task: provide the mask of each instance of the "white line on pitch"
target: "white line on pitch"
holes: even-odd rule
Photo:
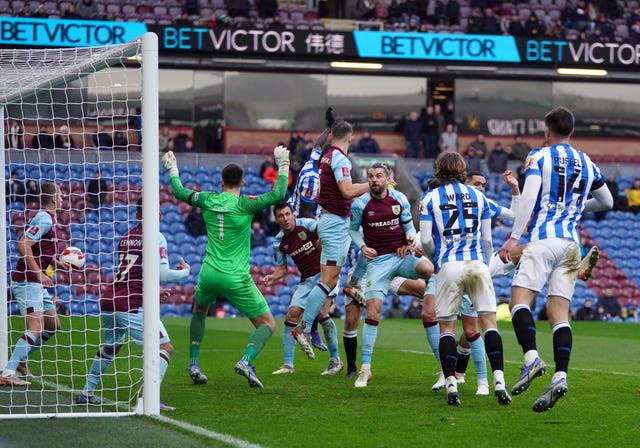
[[[607,371],[603,370],[590,368],[585,368],[571,367],[570,370],[574,370],[578,371],[608,374],[616,375],[621,376],[625,376],[640,377],[640,373],[630,372]],[[425,351],[401,349],[400,352],[418,354],[425,355],[429,355]],[[516,361],[506,360],[503,362],[511,364],[521,365],[523,361]]]
[[[264,448],[260,445],[256,444],[236,438],[230,435],[220,433],[203,428],[183,421],[170,418],[163,415],[153,417],[153,418],[168,423],[196,434],[200,435],[223,442],[238,448]]]

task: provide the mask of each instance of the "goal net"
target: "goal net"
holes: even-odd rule
[[[159,173],[158,140],[157,37],[149,32],[138,40],[120,46],[54,49],[0,49],[0,161],[4,167],[0,191],[7,197],[0,207],[0,231],[7,237],[0,241],[0,253],[5,254],[6,263],[0,263],[0,367],[5,378],[0,384],[0,418],[108,416],[142,413],[156,416],[159,412],[159,376],[158,181]],[[109,340],[101,327],[99,299],[113,282],[119,265],[118,243],[121,237],[140,222],[136,216],[136,201],[143,196],[143,265],[144,344],[138,348],[128,336],[107,370],[101,376],[92,393],[101,403],[78,404],[80,392],[85,391],[93,360]],[[52,251],[57,256],[70,245],[84,252],[85,266],[66,270],[52,262],[40,268],[51,284],[36,269]],[[50,183],[56,184],[61,199],[51,206]]]

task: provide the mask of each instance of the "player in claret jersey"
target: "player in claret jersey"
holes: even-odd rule
[[[44,273],[50,263],[56,264],[58,268],[68,270],[69,266],[56,258],[56,222],[55,213],[61,202],[59,190],[55,183],[43,183],[41,187],[41,208],[30,222],[18,243],[18,251],[21,256],[11,277],[11,290],[20,308],[21,315],[25,318],[25,332],[17,342],[11,357],[0,376],[0,385],[22,386],[30,383],[17,377],[16,371],[28,377],[32,376],[25,365],[28,357],[54,335],[60,325],[52,298],[47,289],[53,286],[52,280]]]
[[[143,258],[143,223],[140,222],[122,237],[118,246],[119,265],[113,284],[109,286],[100,298],[101,324],[103,335],[103,343],[94,357],[84,388],[77,398],[77,404],[98,405],[102,402],[94,394],[103,373],[107,370],[124,343],[126,334],[140,347],[143,343]],[[174,282],[186,278],[190,272],[190,266],[181,258],[176,270],[169,269],[166,237],[160,232],[159,239],[160,282]],[[159,326],[160,358],[159,368],[160,382],[162,382],[170,361],[173,350],[168,334],[161,320]],[[142,198],[136,203],[136,218],[142,220]],[[161,302],[168,298],[169,290],[161,289]],[[160,410],[173,410],[174,408],[161,402]]]
[[[274,214],[277,222],[281,229],[274,239],[273,245],[276,268],[274,272],[264,277],[263,282],[269,285],[288,274],[287,263],[287,256],[291,257],[301,274],[301,279],[292,298],[284,324],[283,342],[284,348],[284,364],[272,374],[294,373],[294,357],[295,341],[292,335],[292,331],[298,323],[307,302],[307,296],[320,277],[320,244],[316,233],[317,221],[313,219],[295,218],[290,205],[285,203],[274,206]],[[339,357],[338,348],[337,332],[335,324],[329,316],[329,310],[332,303],[331,299],[327,297],[319,315],[319,321],[322,326],[327,341],[330,358],[328,366],[320,375],[335,375],[343,369],[343,364]]]
[[[190,375],[194,384],[205,384],[207,379],[198,367],[200,346],[204,334],[206,314],[210,304],[214,303],[219,296],[223,296],[243,314],[249,318],[256,329],[250,338],[242,358],[235,364],[235,372],[247,379],[250,387],[264,387],[255,372],[253,362],[275,330],[275,321],[266,301],[250,276],[250,230],[253,217],[258,211],[283,201],[287,187],[289,170],[289,151],[281,146],[274,148],[274,159],[278,167],[279,175],[272,191],[258,196],[241,195],[240,191],[244,184],[242,167],[232,163],[222,169],[222,192],[199,192],[183,187],[179,177],[176,159],[171,151],[163,156],[162,163],[169,172],[174,196],[183,202],[202,209],[208,237],[206,251],[195,292],[195,306],[191,321]]]
[[[378,325],[381,319],[382,303],[388,292],[390,283],[395,277],[428,279],[433,272],[433,265],[427,259],[413,255],[416,251],[421,254],[421,250],[415,248],[416,231],[414,227],[408,201],[405,195],[399,191],[388,188],[390,174],[386,165],[379,163],[371,165],[367,172],[369,191],[356,199],[351,206],[350,234],[354,244],[360,248],[362,254],[367,261],[365,299],[366,297],[366,316],[363,331],[362,354],[362,365],[354,387],[366,387],[371,376],[371,360],[377,334]]]

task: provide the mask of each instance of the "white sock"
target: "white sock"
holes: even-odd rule
[[[565,380],[566,382],[567,374],[568,373],[561,371],[555,372],[552,378],[552,383],[554,383],[561,380]]]
[[[529,350],[524,354],[525,362],[526,365],[530,365],[535,359],[539,357],[537,350]]]
[[[504,376],[504,372],[501,370],[494,370],[493,373],[494,386],[498,386],[498,383],[500,387],[496,387],[499,389],[504,389],[505,387]]]

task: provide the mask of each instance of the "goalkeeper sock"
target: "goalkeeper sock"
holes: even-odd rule
[[[253,364],[254,360],[262,350],[265,344],[272,334],[270,329],[265,325],[264,325],[257,328],[250,337],[249,342],[246,347],[242,359],[246,361],[250,364]]]
[[[4,369],[15,373],[16,368],[22,359],[26,360],[30,352],[32,352],[33,348],[38,342],[37,338],[30,331],[26,331],[20,338],[17,342],[11,357]]]
[[[429,322],[423,321],[423,325],[427,339],[428,344],[432,350],[439,364],[440,362],[440,354],[439,349],[440,333],[438,323],[437,321],[433,322]]]
[[[295,340],[292,335],[292,330],[298,325],[294,322],[284,321],[284,329],[282,337],[283,344],[284,350],[284,363],[291,366],[295,365],[294,364]]]
[[[104,347],[100,347],[93,360],[83,391],[88,393],[91,396],[100,382],[101,376],[108,368],[113,360],[113,354],[107,352]]]
[[[379,321],[372,319],[365,319],[365,323],[363,327],[362,357],[362,364],[371,364],[372,354],[376,339]]]
[[[343,336],[343,342],[347,364],[347,368],[349,372],[353,372],[357,370],[356,364],[357,350],[357,330],[352,331],[344,331]]]
[[[159,382],[162,383],[170,361],[170,355],[166,350],[160,349],[159,358],[160,356],[159,369]]]
[[[199,362],[200,346],[204,335],[206,314],[194,310],[191,320],[190,329],[190,341],[191,339],[189,354],[190,352],[189,365],[199,366]]]
[[[338,358],[339,356],[338,342],[337,333],[337,329],[333,321],[330,316],[326,316],[319,320],[323,328],[323,332],[326,340],[330,358]]]
[[[487,379],[487,372],[485,352],[485,345],[482,337],[478,332],[477,337],[467,338],[470,346],[470,352],[474,365],[476,371],[477,379]]]

